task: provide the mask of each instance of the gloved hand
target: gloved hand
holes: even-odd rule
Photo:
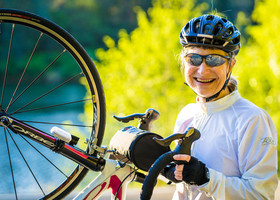
[[[209,171],[205,164],[197,159],[197,158],[182,154],[178,154],[174,156],[175,164],[177,160],[179,162],[178,163],[175,168],[176,169],[174,173],[177,180],[182,180],[187,183],[193,185],[202,185],[210,181],[209,172]]]
[[[175,177],[175,173],[174,175],[175,169],[176,164],[172,162],[173,163],[171,163],[164,168],[161,172],[161,176],[162,175],[169,180],[175,183],[178,183],[183,181],[181,180],[177,180]]]

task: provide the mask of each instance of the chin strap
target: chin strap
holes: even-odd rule
[[[227,86],[229,82],[231,76],[231,72],[229,76],[229,77],[225,82],[221,90],[212,96],[206,98],[204,97],[201,98],[205,98],[205,101],[208,102],[218,97],[222,90],[226,89]],[[190,86],[185,82],[183,83],[188,86]],[[195,91],[194,91],[196,95],[200,96],[195,92]]]
[[[208,102],[218,97],[222,90],[226,89],[227,86],[229,82],[231,74],[229,77],[225,82],[221,90],[217,93],[210,97],[205,98],[205,101]]]
[[[204,100],[207,102],[208,102],[218,97],[222,90],[226,89],[227,86],[229,82],[231,75],[231,71],[227,80],[226,78],[226,80],[221,90],[212,96],[208,97],[204,98],[206,97],[201,97],[206,99]],[[190,86],[185,82],[183,83],[188,86]],[[232,56],[230,53],[230,58]],[[199,96],[195,91],[194,92]],[[231,61],[230,59],[230,63],[231,65]]]
[[[229,76],[226,80],[221,90],[217,93],[212,96],[205,98],[205,101],[208,102],[218,97],[222,90],[225,90],[229,82],[231,75],[232,71],[231,73],[230,71]],[[229,65],[230,67],[231,64],[231,59]]]
[[[226,89],[227,86],[229,82],[230,78],[231,74],[229,77],[225,82],[221,90],[212,96],[206,98],[204,97],[201,98],[205,98],[205,101],[208,102],[218,97],[222,90]],[[183,83],[188,86],[190,86],[185,82]],[[195,91],[194,91],[196,95],[200,96],[195,92]]]

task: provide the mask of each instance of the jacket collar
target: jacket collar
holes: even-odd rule
[[[224,110],[228,108],[234,104],[237,100],[241,98],[240,94],[239,94],[238,90],[236,90],[224,97],[212,102],[208,102],[204,103],[200,102],[197,101],[197,105],[201,108],[202,112],[209,114],[210,114]]]

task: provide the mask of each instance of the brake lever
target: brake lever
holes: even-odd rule
[[[153,121],[158,119],[159,117],[159,112],[153,109],[147,109],[145,113],[142,114],[138,113],[130,115],[123,117],[117,117],[116,115],[112,116],[119,121],[125,123],[127,123],[135,119],[140,119],[139,123],[137,128],[144,130],[150,131],[151,129],[151,125]]]
[[[114,118],[119,121],[125,123],[127,123],[135,119],[136,118],[140,118],[144,116],[146,114],[142,114],[138,113],[139,114],[134,114],[123,117],[119,117],[115,115],[113,115]]]
[[[176,133],[168,137],[163,139],[153,138],[157,143],[165,147],[170,145],[173,141],[178,139],[179,140],[177,145],[174,150],[175,153],[178,154],[184,154],[191,155],[191,146],[193,142],[200,138],[200,132],[196,129],[192,127],[191,127],[184,133]]]
[[[184,164],[187,162],[185,161],[178,161],[174,160],[173,156],[177,154],[184,154],[191,155],[191,146],[194,141],[200,138],[200,132],[196,129],[192,127],[191,127],[184,133],[177,133],[170,136],[164,139],[154,139],[156,142],[164,146],[172,144],[171,143],[171,142],[177,139],[179,140],[177,145],[174,150],[175,151],[170,151],[163,154],[156,160],[149,170],[149,172],[144,181],[140,198],[142,200],[150,200],[153,192],[154,187],[156,183],[157,178],[160,173],[166,166],[172,162],[173,162],[180,165],[180,164]]]

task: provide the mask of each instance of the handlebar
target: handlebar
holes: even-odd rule
[[[140,121],[137,128],[144,130],[151,131],[151,126],[152,122],[158,119],[159,117],[159,112],[153,109],[148,109],[142,114],[138,113],[130,115],[123,117],[118,117],[114,115],[113,117],[119,121],[124,123],[128,123],[128,122],[133,120],[137,118],[141,120]]]
[[[197,129],[191,128],[189,128],[185,134],[174,134],[164,139],[156,139],[156,141],[162,145],[167,146],[165,145],[170,145],[170,143],[176,139],[180,139],[179,140],[178,144],[174,150],[175,151],[170,151],[160,156],[154,163],[150,169],[147,176],[146,177],[142,186],[142,189],[140,197],[141,200],[149,200],[151,197],[153,192],[154,186],[155,188],[157,178],[160,173],[165,167],[167,165],[171,162],[173,161],[177,164],[182,164],[185,162],[183,161],[174,161],[173,156],[177,154],[186,154],[190,155],[191,151],[191,146],[194,141],[200,138],[200,133]]]

